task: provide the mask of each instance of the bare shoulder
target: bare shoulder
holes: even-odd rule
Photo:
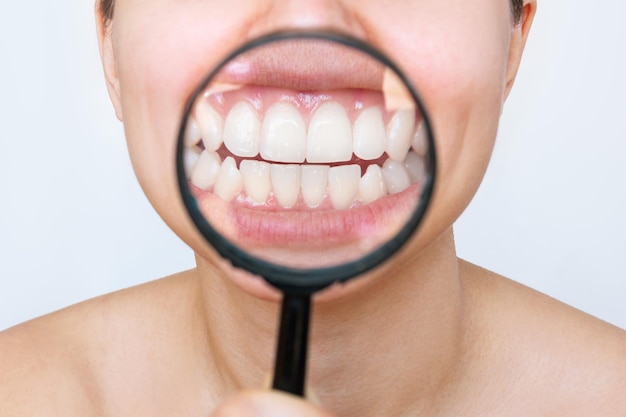
[[[159,315],[174,317],[178,314],[184,314],[180,305],[176,304],[190,299],[182,294],[190,281],[188,272],[90,300],[9,329],[0,334],[0,415],[4,417],[23,416],[95,416],[108,415],[115,411],[105,409],[106,396],[115,396],[118,400],[123,398],[115,387],[126,389],[135,382],[130,376],[145,373],[148,361],[155,360],[155,355],[161,354],[153,345],[160,332],[172,331],[172,320],[160,320]]]
[[[626,416],[626,332],[618,328],[520,284],[465,262],[461,262],[461,267],[474,302],[477,306],[476,324],[487,337],[481,347],[496,359],[488,366],[491,373],[499,383],[500,396],[504,394],[504,387],[516,387],[507,394],[513,396],[523,392],[527,403],[537,408],[525,414],[585,416],[593,415]]]
[[[78,370],[74,368],[75,361],[71,359],[71,342],[63,349],[61,332],[54,320],[44,319],[24,324],[0,333],[0,415],[9,417],[18,416],[42,416],[73,415],[69,409],[84,410],[87,405],[87,395],[81,383]]]

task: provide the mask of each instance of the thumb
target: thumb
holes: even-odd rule
[[[247,391],[238,394],[220,405],[213,413],[211,417],[335,417],[333,414],[302,399],[302,398],[276,391]]]

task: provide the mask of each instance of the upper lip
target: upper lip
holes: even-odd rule
[[[318,90],[355,89],[382,90],[385,66],[374,58],[356,49],[337,44],[312,40],[296,39],[292,41],[283,41],[274,45],[267,44],[257,49],[253,49],[229,62],[221,70],[216,77],[216,81],[231,84],[256,85],[297,90]]]

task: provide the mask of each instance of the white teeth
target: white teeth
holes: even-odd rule
[[[425,156],[427,149],[426,134],[427,134],[425,125],[422,121],[418,128],[417,128],[411,145],[416,154],[421,156]]]
[[[352,159],[352,127],[346,111],[344,107],[338,103],[334,102],[322,104],[317,110],[310,121],[307,139],[307,152],[306,157],[307,161],[312,163],[343,162],[348,161]]]
[[[281,206],[285,208],[290,208],[294,206],[298,199],[301,181],[300,180],[301,169],[299,165],[292,165],[272,164],[270,170],[271,180],[274,194]]]
[[[214,193],[223,200],[229,202],[243,190],[243,179],[241,174],[237,168],[235,161],[232,157],[227,157],[222,164],[215,180]]]
[[[271,190],[270,171],[270,164],[266,162],[251,160],[243,160],[240,164],[240,171],[243,178],[244,188],[248,196],[256,203],[265,203]]]
[[[396,112],[389,123],[387,131],[387,146],[386,151],[389,157],[394,160],[399,162],[404,161],[413,139],[415,124],[415,111],[412,109],[401,109]]]
[[[361,200],[365,205],[376,200],[386,194],[386,189],[381,168],[377,165],[370,165],[361,179],[359,183],[359,193]]]
[[[199,158],[201,152],[199,148],[194,146],[190,148],[185,148],[183,156],[183,165],[186,175],[186,179],[191,179],[192,173],[193,173]]]
[[[202,137],[202,134],[196,123],[192,120],[190,120],[186,127],[184,142],[186,147],[193,147],[199,143]]]
[[[424,176],[424,162],[415,152],[410,152],[405,162],[399,162],[388,159],[382,168],[372,163],[361,178],[361,167],[357,165],[344,165],[331,167],[324,165],[270,164],[266,162],[253,160],[243,160],[239,170],[233,157],[227,157],[222,164],[215,152],[202,151],[191,176],[191,182],[205,191],[213,187],[213,192],[223,200],[229,202],[244,190],[253,203],[265,204],[272,191],[279,205],[286,209],[296,206],[301,192],[304,201],[309,208],[320,207],[327,195],[335,209],[348,209],[355,203],[368,204],[386,195],[399,193]]]
[[[379,108],[375,107],[371,107],[362,111],[354,123],[353,134],[353,151],[356,156],[364,160],[373,160],[379,158],[384,153],[386,146],[386,132],[382,114]]]
[[[195,116],[197,120],[197,125],[201,134],[203,143],[205,148],[210,151],[217,151],[222,145],[223,122],[221,116],[207,103],[201,100],[198,104],[195,110]]]
[[[196,186],[204,190],[208,189],[214,185],[221,165],[221,160],[217,153],[210,151],[203,151],[200,155],[190,178],[192,183]]]
[[[383,164],[382,172],[386,188],[389,194],[396,194],[408,188],[411,184],[409,174],[403,162],[399,162],[389,159]]]
[[[269,161],[282,162],[300,163],[305,161],[306,153],[306,128],[305,123],[297,108],[289,103],[277,103],[266,112],[261,131],[261,140],[260,151],[262,158]]]
[[[258,155],[260,142],[260,122],[255,110],[248,102],[241,101],[232,108],[225,120],[223,136],[225,147],[232,153],[237,156],[244,157],[254,157]]]
[[[304,165],[302,168],[301,189],[303,198],[308,207],[313,208],[318,207],[322,202],[327,191],[329,166],[323,165]]]
[[[232,107],[224,122],[218,113],[207,102],[201,102],[195,109],[195,119],[191,120],[185,133],[186,147],[184,157],[185,170],[191,182],[202,190],[209,190],[228,203],[244,191],[251,203],[264,204],[273,196],[282,208],[294,208],[300,197],[309,208],[319,208],[327,198],[335,209],[347,209],[357,204],[368,204],[384,196],[399,193],[423,179],[425,174],[424,156],[428,146],[425,127],[422,122],[415,130],[416,120],[414,109],[398,109],[385,127],[381,108],[375,107],[363,109],[352,125],[343,105],[337,102],[324,102],[312,115],[308,131],[300,111],[292,103],[280,102],[267,109],[262,125],[253,106],[245,100]],[[346,162],[354,157],[371,162],[382,157],[386,151],[388,158],[382,167],[374,163],[368,166],[366,172],[361,177],[361,166],[356,164],[331,166],[320,164]],[[223,144],[233,155],[222,161],[217,151]],[[260,152],[262,160],[242,159],[238,170],[235,158],[255,158]],[[201,138],[205,151],[198,145]],[[312,164],[299,165],[306,161]]]
[[[424,177],[424,169],[425,167],[423,159],[418,155],[412,151],[408,153],[408,154],[404,163],[405,167],[407,170],[411,183],[415,183],[416,182]]]
[[[201,138],[206,150],[217,151],[224,142],[229,151],[238,157],[255,157],[260,153],[266,161],[293,163],[329,163],[351,161],[353,153],[362,160],[374,160],[382,156],[385,151],[390,158],[402,162],[411,146],[421,157],[426,153],[425,127],[422,122],[415,130],[415,111],[407,108],[396,111],[385,129],[381,108],[371,107],[360,112],[352,127],[345,108],[339,102],[328,102],[321,105],[314,113],[310,121],[308,131],[299,110],[291,103],[281,102],[273,105],[266,113],[262,125],[253,106],[245,101],[239,101],[229,112],[224,123],[218,113],[207,102],[199,102],[195,111],[196,120],[191,120],[185,135],[186,146],[194,146]]]
[[[329,168],[328,181],[328,193],[335,209],[347,209],[354,201],[358,191],[361,174],[361,169],[359,165],[344,165]]]

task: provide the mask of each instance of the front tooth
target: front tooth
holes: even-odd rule
[[[225,145],[230,152],[237,156],[244,157],[254,157],[258,155],[260,142],[260,122],[255,110],[249,103],[242,101],[232,107],[225,121],[223,137]]]
[[[224,201],[229,202],[243,190],[243,179],[241,174],[236,165],[235,160],[231,157],[227,157],[222,164],[215,180],[214,193]]]
[[[306,153],[306,128],[305,123],[299,111],[291,103],[277,103],[266,112],[261,131],[261,137],[260,152],[263,159],[278,162],[283,162],[300,163],[305,161]]]
[[[404,160],[409,149],[414,135],[415,119],[415,111],[412,109],[399,109],[392,117],[389,123],[387,131],[387,146],[386,151],[389,157],[394,160],[400,162]]]
[[[296,203],[299,195],[301,170],[300,165],[271,164],[270,172],[273,191],[275,196],[282,207],[287,208],[293,207]]]
[[[271,190],[270,171],[270,165],[266,162],[251,160],[243,160],[240,164],[240,171],[243,178],[244,188],[248,196],[256,203],[265,203]]]
[[[197,104],[195,111],[198,126],[202,136],[202,141],[206,150],[217,151],[221,146],[223,142],[222,134],[223,132],[223,124],[222,117],[207,103],[202,101]]]
[[[427,150],[427,146],[426,135],[427,134],[426,129],[424,122],[421,122],[419,126],[416,130],[412,143],[411,147],[417,154],[421,156],[425,156]]]
[[[328,193],[335,208],[338,209],[347,209],[354,201],[358,191],[361,174],[361,169],[359,165],[344,165],[329,168],[328,181]]]
[[[221,160],[218,154],[214,152],[205,150],[199,156],[191,175],[191,182],[196,186],[204,190],[208,189],[214,185],[219,172],[220,172]]]
[[[327,190],[329,166],[325,165],[302,165],[302,177],[301,181],[302,185],[301,189],[303,198],[308,207],[313,208],[318,207],[322,202]]]
[[[405,167],[407,170],[411,183],[415,183],[419,180],[424,177],[424,169],[425,167],[423,158],[421,157],[413,151],[410,151],[407,156],[404,162]]]
[[[403,163],[389,159],[383,164],[382,172],[386,188],[389,194],[395,194],[407,189],[411,184],[409,174]]]
[[[359,193],[361,200],[365,205],[380,198],[386,194],[386,189],[381,168],[377,165],[370,165],[361,179],[359,183]]]
[[[190,119],[186,127],[184,141],[186,147],[193,147],[198,144],[202,138],[202,134],[197,124],[194,120]]]
[[[353,134],[353,142],[354,154],[358,157],[364,160],[373,160],[379,158],[384,153],[386,145],[386,133],[382,114],[379,108],[373,107],[362,111],[354,123]]]
[[[343,162],[351,160],[352,156],[352,127],[345,108],[340,104],[336,102],[330,102],[321,105],[314,114],[310,121],[307,139],[307,149],[306,158],[309,163]]]

